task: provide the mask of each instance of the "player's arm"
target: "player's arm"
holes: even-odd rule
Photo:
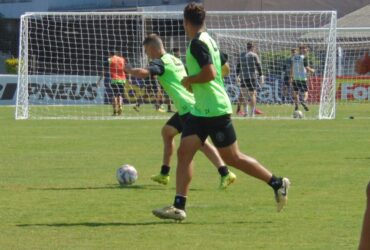
[[[262,72],[262,68],[260,60],[257,54],[256,53],[254,58],[255,64],[255,66],[257,70],[259,76],[261,77],[263,75]]]
[[[220,55],[222,68],[222,77],[225,77],[229,75],[230,73],[230,67],[228,61],[228,56],[227,54],[220,51]]]
[[[314,69],[310,67],[309,67],[308,63],[308,59],[306,56],[303,61],[304,66],[307,71],[311,73],[314,73],[315,71],[315,69]]]
[[[191,91],[191,84],[195,83],[199,84],[206,83],[215,79],[217,75],[217,72],[215,67],[213,64],[212,58],[209,52],[207,45],[203,42],[197,39],[195,39],[191,42],[190,46],[190,50],[192,54],[195,58],[201,68],[201,71],[196,75],[185,77],[182,81],[183,86],[190,91]]]
[[[291,84],[293,80],[294,70],[293,62],[293,58],[292,57],[292,62],[290,68],[290,72],[289,83]]]
[[[162,75],[164,72],[164,66],[162,60],[158,59],[156,59],[152,61],[147,68],[133,68],[128,65],[126,67],[126,73],[130,74],[135,77],[145,79],[143,78],[148,78],[149,76],[153,76]]]
[[[142,78],[142,79],[146,78],[150,76],[150,73],[148,69],[144,68],[131,68],[130,66],[126,66],[125,72],[137,78]]]

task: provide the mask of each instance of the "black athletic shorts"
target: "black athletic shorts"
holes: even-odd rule
[[[111,84],[112,94],[113,92],[114,97],[116,97],[123,96],[124,90],[124,85],[122,84]]]
[[[250,91],[255,91],[257,88],[257,82],[255,78],[251,78],[253,79],[244,79],[241,81],[241,85],[239,85],[243,88],[247,88],[249,92]]]
[[[297,92],[299,91],[300,92],[307,92],[308,90],[307,83],[308,82],[304,80],[302,81],[298,80],[294,80],[293,83],[293,90]]]
[[[210,136],[214,145],[218,148],[226,147],[232,145],[236,140],[236,136],[235,131],[233,127],[231,119],[230,114],[228,114],[216,117],[200,117],[194,116],[190,114],[186,120],[184,128],[182,134],[182,138],[192,135],[197,135],[204,145],[204,143],[209,135]]]
[[[171,126],[177,129],[180,134],[183,130],[183,129],[185,122],[189,116],[190,114],[191,113],[187,113],[185,114],[180,116],[178,112],[177,112],[166,122],[166,126],[167,125]]]

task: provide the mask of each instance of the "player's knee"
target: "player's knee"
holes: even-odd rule
[[[176,134],[176,133],[169,128],[167,127],[169,126],[164,126],[163,128],[162,126],[161,134],[164,139],[168,140],[172,140]]]
[[[367,191],[367,197],[370,202],[370,181],[367,186],[366,193]]]
[[[226,164],[230,166],[235,166],[233,167],[237,166],[240,159],[237,153],[236,154],[232,154],[222,155],[222,158]]]

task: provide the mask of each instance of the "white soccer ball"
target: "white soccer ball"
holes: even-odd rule
[[[303,115],[302,111],[298,110],[295,110],[293,113],[293,118],[298,119],[302,119],[304,115]]]
[[[138,177],[138,175],[137,171],[132,165],[126,164],[117,169],[116,174],[117,179],[120,185],[124,186],[133,184],[134,183],[135,183]]]

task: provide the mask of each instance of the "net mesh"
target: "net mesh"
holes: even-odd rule
[[[110,12],[104,13],[30,13],[21,17],[20,60],[16,115],[16,119],[148,119],[168,117],[168,110],[175,110],[170,100],[160,87],[155,78],[139,79],[129,76],[124,88],[123,99],[123,111],[121,116],[112,116],[112,90],[110,84],[109,66],[108,61],[110,51],[116,51],[123,55],[127,62],[134,67],[144,67],[149,63],[141,43],[147,34],[156,33],[163,39],[165,48],[169,52],[179,48],[181,58],[185,63],[185,53],[188,42],[184,31],[181,12],[119,13]],[[291,86],[284,83],[287,73],[286,61],[290,56],[290,50],[303,43],[309,47],[309,64],[317,71],[308,78],[310,111],[305,113],[305,118],[335,118],[335,72],[336,62],[335,39],[336,33],[335,12],[208,12],[206,22],[207,30],[218,43],[221,50],[228,55],[231,73],[225,80],[225,86],[232,101],[236,107],[240,90],[236,77],[237,57],[245,50],[248,42],[253,42],[256,46],[266,80],[264,85],[258,87],[257,107],[264,112],[258,117],[276,119],[292,117],[293,110]]]

